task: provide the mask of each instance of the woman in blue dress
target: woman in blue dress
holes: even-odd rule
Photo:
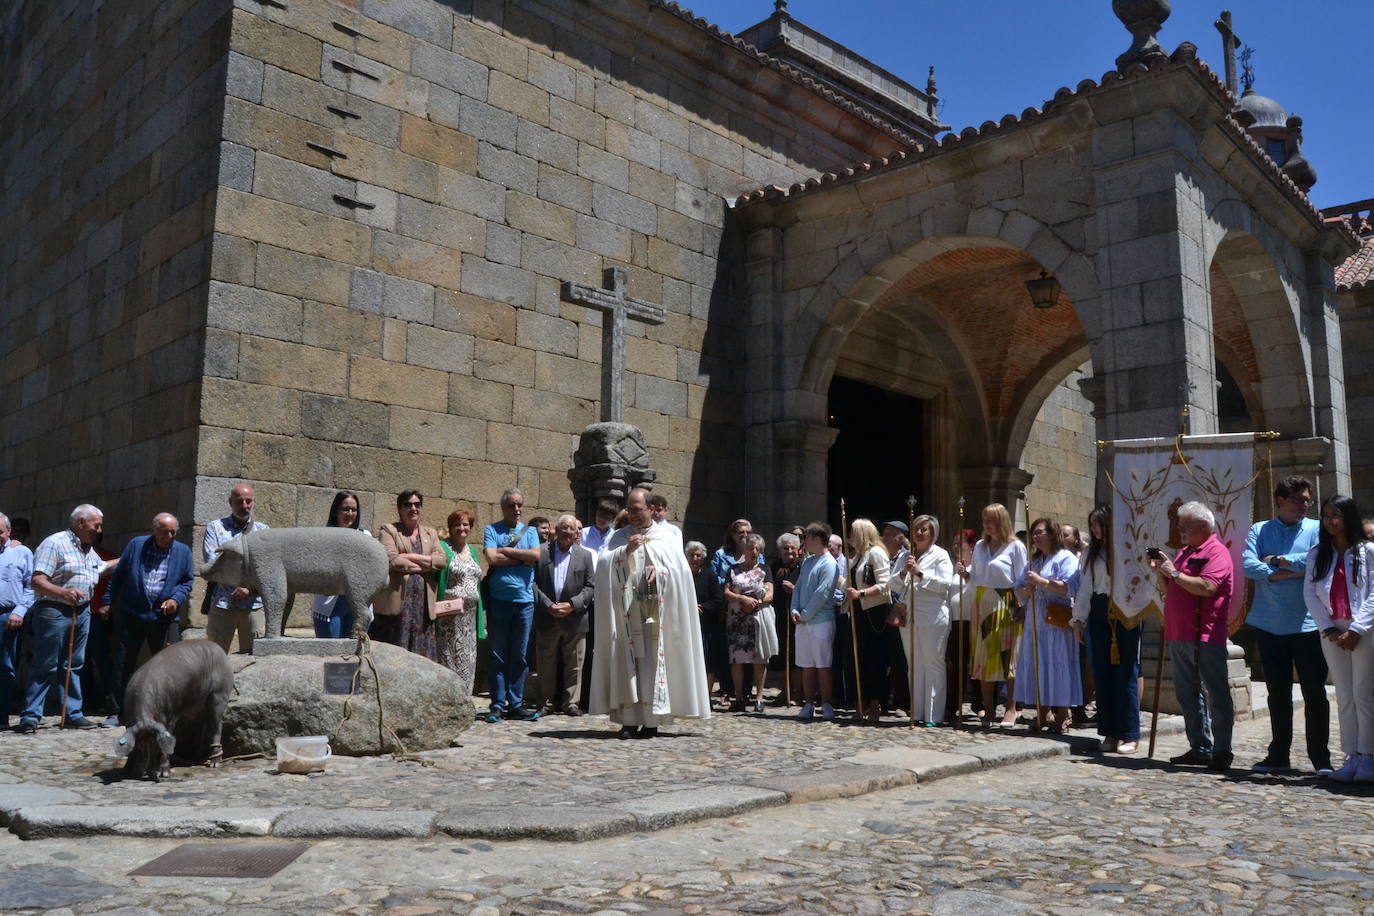
[[[1024,705],[1037,705],[1037,715],[1033,731],[1047,726],[1060,733],[1067,732],[1070,720],[1069,708],[1083,703],[1078,644],[1070,625],[1072,604],[1068,584],[1078,566],[1074,554],[1062,548],[1060,527],[1053,519],[1039,518],[1030,528],[1033,551],[1027,569],[1017,584],[1017,592],[1028,615],[1023,628],[1014,698]]]

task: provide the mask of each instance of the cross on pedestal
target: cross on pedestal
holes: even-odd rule
[[[664,308],[627,296],[626,291],[627,269],[620,267],[605,268],[602,288],[566,281],[561,284],[560,299],[602,312],[602,332],[601,422],[624,422],[624,375],[625,325],[628,317],[653,326],[665,322],[666,314]]]
[[[1232,20],[1232,14],[1230,10],[1224,10],[1214,25],[1222,35],[1226,84],[1229,91],[1234,95],[1239,95],[1236,67],[1236,52],[1242,42],[1233,29]]]

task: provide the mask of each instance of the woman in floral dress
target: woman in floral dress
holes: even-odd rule
[[[769,659],[777,654],[777,640],[771,604],[774,589],[769,571],[760,560],[764,544],[762,536],[750,533],[742,539],[743,554],[740,561],[730,568],[726,578],[724,593],[728,607],[726,626],[729,659],[736,698],[731,710],[742,712],[745,708],[744,665],[752,665],[755,690],[755,712],[763,712],[763,689]]]

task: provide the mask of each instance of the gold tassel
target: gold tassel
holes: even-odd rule
[[[1119,647],[1117,639],[1117,621],[1110,619],[1109,624],[1111,632],[1111,641],[1109,653],[1109,661],[1111,665],[1118,665],[1121,663]]]

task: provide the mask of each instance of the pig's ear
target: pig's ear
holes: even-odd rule
[[[159,747],[163,753],[170,756],[174,751],[176,744],[176,740],[174,736],[168,732],[162,727],[158,727],[157,742]]]
[[[114,751],[116,755],[121,758],[129,757],[134,747],[136,739],[132,728],[129,728],[114,741]]]

